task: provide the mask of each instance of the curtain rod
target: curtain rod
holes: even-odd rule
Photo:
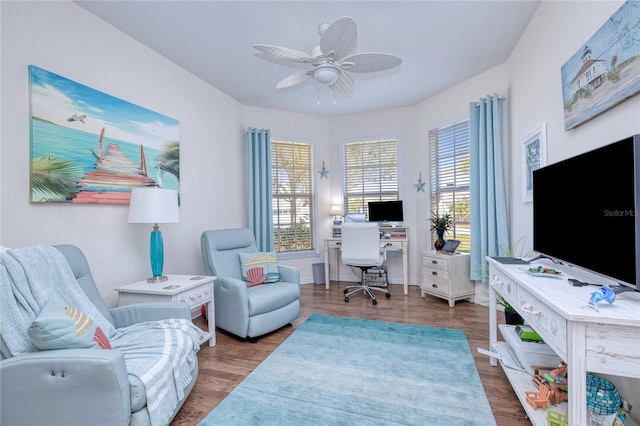
[[[506,100],[506,97],[502,96],[494,95],[496,96],[486,95],[489,97],[497,97],[498,100]],[[480,102],[474,102],[474,104],[477,108],[480,104]]]

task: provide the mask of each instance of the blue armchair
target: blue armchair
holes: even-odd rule
[[[255,343],[259,337],[289,324],[299,316],[300,278],[299,269],[284,265],[278,265],[280,281],[249,287],[242,277],[242,271],[239,253],[258,253],[254,235],[250,229],[244,228],[236,229],[211,230],[201,233],[201,251],[205,274],[217,276],[214,285],[215,320],[216,326],[237,336],[248,339]]]
[[[128,373],[123,354],[120,350],[87,349],[59,349],[23,353],[0,360],[1,421],[3,425],[106,425],[151,425],[147,404],[147,398],[144,385],[138,377]],[[166,302],[129,305],[109,310],[101,297],[92,277],[86,257],[78,247],[70,245],[54,246],[64,255],[80,287],[103,316],[117,328],[126,327],[139,322],[175,318],[192,320],[188,304]],[[184,390],[184,396],[173,410],[173,416],[177,413],[196,382],[198,367],[197,360],[190,372],[191,380]],[[0,343],[3,348],[2,353],[7,353],[5,342],[0,335]]]

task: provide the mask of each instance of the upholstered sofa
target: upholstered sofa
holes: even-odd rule
[[[249,228],[236,228],[204,231],[201,236],[201,252],[205,273],[217,277],[214,284],[215,323],[217,327],[242,338],[246,338],[255,343],[258,337],[290,324],[299,316],[300,273],[298,268],[277,264],[278,281],[249,287],[244,279],[240,258],[241,254],[259,253],[253,233]]]
[[[133,340],[124,348],[105,349],[101,348],[79,349],[33,350],[26,353],[12,353],[8,343],[14,332],[24,333],[24,326],[17,320],[12,330],[7,323],[3,327],[0,341],[2,352],[0,366],[1,424],[14,426],[21,425],[93,425],[147,425],[168,424],[178,411],[194,386],[198,373],[197,354],[201,332],[191,324],[191,314],[187,304],[165,302],[130,305],[109,310],[101,297],[91,274],[87,260],[79,248],[71,245],[61,245],[47,248],[61,252],[71,268],[70,272],[92,304],[116,328],[117,336],[113,339],[126,338],[127,331],[145,327],[149,324],[162,324],[172,322],[186,323],[190,331],[191,342],[186,345],[192,352],[188,354],[189,360],[182,363],[186,372],[173,401],[163,409],[167,411],[163,421],[157,422],[159,417],[151,415],[148,405],[150,395],[145,387],[146,379],[132,373],[125,354],[132,349],[135,353],[133,358],[146,355],[145,351],[156,350],[145,347],[134,348],[139,337],[128,336]],[[7,264],[14,260],[3,257],[0,272],[4,281],[11,281],[13,276],[7,278]],[[153,340],[162,340],[162,330],[158,330],[158,338]],[[179,368],[170,367],[176,375]],[[3,287],[3,294],[6,298],[7,287]],[[170,346],[169,337],[163,343]],[[174,357],[172,352],[163,357]],[[154,359],[156,368],[161,364]]]

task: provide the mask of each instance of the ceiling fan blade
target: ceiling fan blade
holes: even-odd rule
[[[259,45],[253,45],[254,48],[263,53],[274,58],[278,59],[282,59],[289,60],[295,62],[308,63],[312,62],[312,58],[309,54],[296,50],[282,47],[266,45]]]
[[[347,94],[352,92],[354,88],[354,82],[351,76],[345,71],[341,71],[339,77],[335,82],[328,86],[335,91],[342,94]]]
[[[293,86],[301,83],[311,78],[312,71],[308,70],[304,71],[286,77],[278,83],[276,87],[280,89]]]
[[[361,72],[359,73],[373,72],[385,70],[398,66],[402,63],[402,59],[393,55],[381,53],[358,53],[349,56],[342,59],[340,66],[343,70],[347,70],[351,72]]]
[[[324,32],[321,36],[319,46],[321,51],[324,56],[328,57],[332,57],[332,52],[336,59],[342,58],[352,52],[356,46],[357,36],[357,27],[355,21],[350,17],[343,17],[332,23]]]

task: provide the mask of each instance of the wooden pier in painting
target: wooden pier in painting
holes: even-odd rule
[[[107,148],[106,154],[103,155],[104,127],[101,132],[99,140],[98,153],[92,151],[96,159],[95,171],[87,172],[78,182],[79,191],[72,202],[76,203],[97,204],[129,204],[132,188],[138,187],[157,186],[156,182],[147,176],[146,160],[143,147],[141,144],[140,158],[140,165],[136,164],[123,153],[117,144],[110,143]]]

